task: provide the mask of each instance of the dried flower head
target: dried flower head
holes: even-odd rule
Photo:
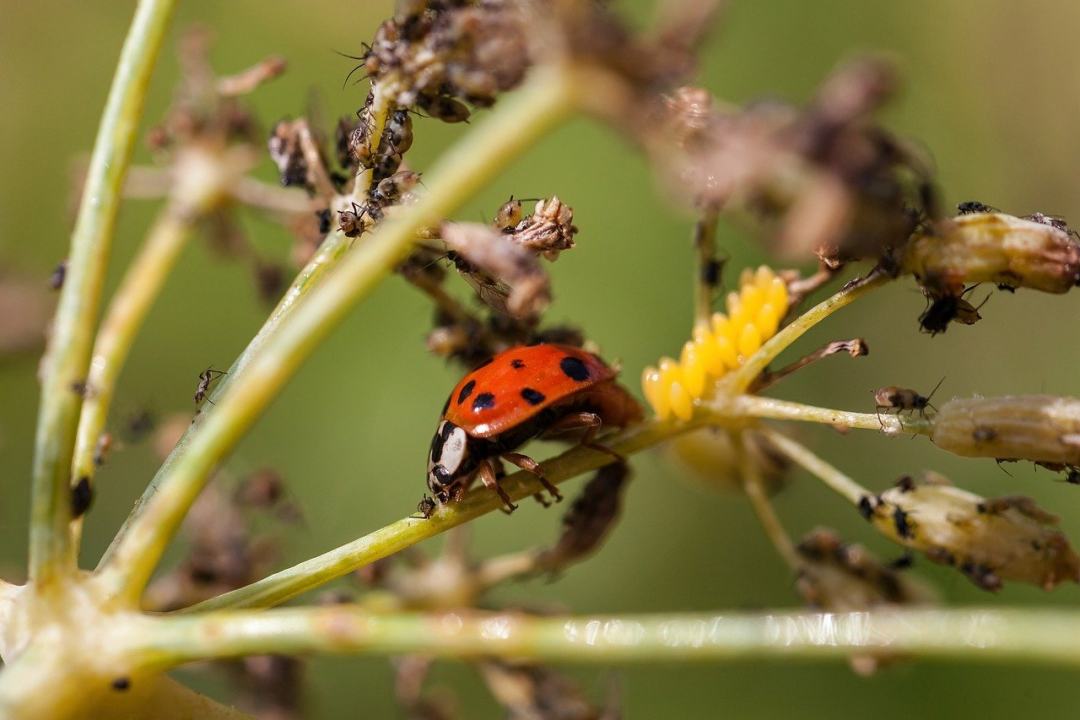
[[[1080,466],[1080,399],[1047,395],[1019,395],[982,398],[957,398],[944,403],[934,419],[931,438],[936,445],[954,454],[971,457],[990,457],[1003,460],[1026,460],[1053,465]]]
[[[1080,582],[1080,559],[1063,533],[1056,529],[1057,517],[1040,509],[1028,498],[987,499],[953,486],[940,476],[933,474],[920,483],[906,479],[875,498],[867,498],[864,511],[879,531],[898,543],[923,552],[933,561],[956,567],[977,586],[992,591],[999,589],[1004,579],[1030,583],[1048,590],[1065,581]]]
[[[905,250],[901,264],[902,272],[912,274],[933,297],[960,296],[968,285],[985,282],[994,283],[1010,289],[1024,287],[1051,293],[1065,293],[1080,281],[1080,244],[1075,233],[1062,223],[1051,221],[1044,215],[1022,218],[996,212],[978,212],[959,215],[927,227],[913,238]]]

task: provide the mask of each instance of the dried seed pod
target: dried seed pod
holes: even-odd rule
[[[538,559],[539,566],[553,572],[580,561],[597,550],[604,541],[616,522],[621,508],[621,496],[630,471],[626,463],[616,462],[600,468],[589,482],[563,518],[563,530],[556,544],[551,548],[542,552]]]
[[[869,503],[869,520],[884,534],[898,543],[923,552],[933,561],[954,566],[982,589],[996,592],[1004,579],[1030,583],[1048,590],[1065,581],[1080,582],[1080,559],[1063,533],[1055,529],[1056,517],[1040,509],[1030,500],[1013,498],[987,499],[944,483],[939,475],[932,483],[907,484],[889,489]]]
[[[929,588],[889,567],[860,545],[847,544],[831,529],[817,528],[804,537],[795,548],[804,564],[799,573],[797,588],[808,604],[826,611],[842,612],[860,610],[883,605],[922,604],[934,601],[934,594]]]
[[[912,239],[905,250],[901,264],[902,272],[914,275],[920,284],[938,296],[959,296],[968,284],[991,282],[1010,288],[1025,287],[1051,293],[1064,293],[1080,281],[1080,246],[1075,233],[1061,222],[1043,215],[1021,218],[1001,213],[975,212],[960,215],[936,225],[931,230]]]
[[[847,612],[902,605],[926,605],[936,601],[936,595],[930,587],[910,576],[898,572],[896,568],[882,563],[861,545],[847,544],[831,529],[817,528],[804,537],[795,548],[801,561],[795,588],[810,607],[829,612]],[[891,655],[876,653],[851,656],[850,662],[854,672],[864,676],[872,674],[892,659]]]
[[[1068,466],[1080,465],[1080,399],[1047,395],[1019,395],[984,398],[959,398],[945,403],[934,418],[931,439],[939,447],[954,454],[970,457],[990,457],[1005,460],[1024,460]]]

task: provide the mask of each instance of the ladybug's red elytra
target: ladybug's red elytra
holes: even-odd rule
[[[556,500],[562,499],[556,487],[545,479],[535,459],[513,451],[536,436],[555,437],[561,436],[580,437],[583,444],[589,444],[601,426],[624,427],[642,418],[641,406],[615,379],[618,373],[595,355],[575,347],[553,344],[541,344],[509,348],[466,375],[451,392],[431,445],[427,476],[428,487],[439,504],[458,499],[476,477],[499,495],[509,512],[516,508],[498,482],[503,459],[535,475]]]

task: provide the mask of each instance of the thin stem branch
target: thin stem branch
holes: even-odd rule
[[[368,121],[372,124],[368,133],[368,148],[370,157],[376,156],[388,118],[391,108],[391,95],[380,81],[373,81],[371,88],[371,102]],[[360,204],[366,203],[374,175],[374,168],[360,166],[357,170],[351,197],[351,201]]]
[[[871,494],[866,489],[836,468],[829,464],[807,448],[784,434],[768,429],[762,430],[772,443],[784,454],[806,470],[820,479],[830,488],[847,499],[854,505],[858,505],[860,500]]]
[[[761,474],[759,466],[753,461],[753,457],[744,444],[740,449],[744,491],[765,533],[781,557],[792,570],[798,569],[802,564],[789,535],[784,528],[767,494]]]
[[[71,570],[76,562],[68,526],[72,515],[69,488],[69,476],[81,396],[71,388],[85,379],[104,280],[125,179],[142,114],[150,78],[175,4],[174,0],[141,0],[122,50],[93,151],[71,243],[67,275],[54,322],[48,358],[46,362],[35,445],[31,507],[29,573],[31,580],[46,584],[59,574]]]
[[[104,427],[115,391],[117,380],[137,335],[152,305],[159,295],[193,229],[195,214],[184,211],[174,200],[165,206],[154,223],[141,250],[129,268],[107,311],[96,339],[86,383],[87,389],[79,421],[72,472],[72,481],[92,480],[95,473],[95,449]]]
[[[329,334],[356,302],[369,293],[407,253],[417,232],[450,214],[540,135],[568,115],[575,105],[575,88],[568,71],[545,68],[535,72],[518,95],[508,101],[453,148],[430,173],[428,195],[379,227],[371,237],[341,262],[337,270],[321,283],[255,354],[246,368],[235,376],[183,453],[157,482],[157,490],[146,502],[118,541],[102,574],[102,580],[128,602],[136,602],[167,544],[215,465],[231,450],[302,363]]]
[[[693,614],[563,617],[536,617],[516,613],[467,611],[438,614],[373,614],[354,606],[256,611],[234,611],[160,619],[138,640],[140,653],[155,666],[168,667],[190,661],[270,652],[291,653],[310,652],[404,654],[409,653],[462,658],[485,656],[574,663],[719,661],[752,658],[845,658],[852,653],[879,649],[916,656],[998,662],[1024,660],[1051,663],[1080,664],[1080,650],[1074,641],[1080,630],[1080,613],[1071,610],[995,609],[927,609],[845,613]]]
[[[894,414],[860,413],[825,408],[772,398],[748,395],[717,399],[715,410],[721,413],[733,413],[740,416],[819,423],[837,427],[871,430],[890,435],[909,433],[929,435],[932,429],[932,423],[926,418],[915,415],[903,417]]]
[[[497,496],[487,488],[476,488],[458,502],[443,506],[430,518],[407,517],[330,551],[273,574],[250,585],[203,602],[188,609],[191,613],[230,607],[269,607],[283,602],[361,567],[500,508],[501,504]],[[603,438],[604,446],[626,457],[681,433],[700,427],[703,423],[665,423],[653,422],[640,425],[613,438]],[[577,447],[541,464],[545,477],[555,485],[615,461],[613,455],[583,447]],[[513,500],[527,499],[541,488],[531,473],[521,471],[503,478],[500,483]]]
[[[707,208],[695,224],[693,240],[697,258],[694,281],[694,301],[695,321],[699,323],[708,321],[712,314],[716,286],[719,280],[719,267],[716,260],[716,235],[719,213],[716,208]]]
[[[802,314],[763,344],[761,348],[723,382],[731,395],[743,393],[766,368],[770,362],[811,328],[836,311],[848,305],[869,292],[888,282],[891,278],[886,273],[874,272],[865,278],[849,284],[829,298]]]

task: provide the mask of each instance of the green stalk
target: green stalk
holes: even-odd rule
[[[278,572],[252,584],[208,600],[189,608],[188,613],[231,607],[267,607],[279,604],[363,566],[500,508],[501,502],[494,493],[486,488],[478,487],[466,495],[461,501],[443,506],[431,518],[407,517],[325,553]],[[603,438],[604,446],[625,457],[702,425],[652,422],[643,424],[614,438]],[[544,475],[555,485],[571,478],[613,462],[613,455],[582,447],[576,447],[542,464]],[[524,500],[542,489],[531,474],[520,470],[499,482],[513,500]]]
[[[681,614],[576,617],[539,617],[510,612],[455,611],[443,614],[374,614],[354,606],[253,611],[225,611],[199,616],[175,616],[159,620],[139,639],[146,661],[164,668],[191,661],[263,653],[371,653],[396,655],[411,653],[456,658],[497,657],[543,662],[606,663],[715,661],[760,658],[843,659],[856,652],[878,650],[930,658],[949,658],[986,662],[1028,661],[1080,665],[1080,650],[1074,640],[1080,633],[1080,613],[1071,610],[993,609],[926,609],[845,613]]]
[[[81,397],[72,386],[85,381],[93,337],[124,181],[131,157],[151,75],[175,4],[174,0],[141,0],[122,50],[93,151],[71,243],[66,280],[60,298],[44,371],[41,405],[35,441],[30,527],[29,579],[44,585],[75,567],[73,545],[68,526],[71,519],[70,470]]]
[[[534,142],[540,135],[568,115],[575,105],[573,84],[567,70],[543,69],[536,72],[516,97],[511,98],[452,149],[429,174],[427,196],[384,223],[297,307],[235,377],[180,456],[157,481],[156,492],[148,498],[119,538],[101,572],[101,581],[129,604],[136,602],[167,544],[215,466],[232,449],[293,374],[361,298],[367,295],[408,252],[418,230],[439,223],[470,197],[497,172]]]

